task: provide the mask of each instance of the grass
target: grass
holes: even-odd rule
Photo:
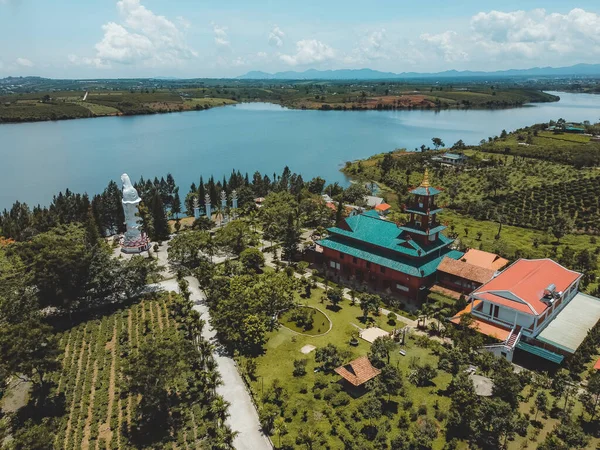
[[[324,378],[328,384],[336,384],[340,378],[335,374],[323,374],[313,372],[317,366],[314,359],[314,351],[306,356],[299,351],[304,345],[312,345],[318,348],[331,343],[347,353],[344,362],[348,362],[357,357],[368,353],[370,344],[360,339],[357,347],[349,346],[349,338],[358,330],[353,324],[365,327],[360,321],[362,313],[358,306],[352,306],[349,301],[344,300],[339,311],[326,310],[333,323],[332,331],[323,336],[314,337],[299,335],[285,328],[281,328],[269,334],[265,353],[257,358],[257,379],[251,383],[252,393],[259,400],[276,379],[283,385],[287,393],[285,417],[290,420],[287,426],[290,438],[293,442],[300,429],[307,426],[307,422],[314,422],[315,426],[323,431],[327,439],[327,444],[333,449],[342,449],[343,445],[339,438],[330,434],[332,427],[331,421],[341,414],[351,414],[362,402],[361,398],[353,398],[347,395],[349,404],[331,411],[331,403],[318,394],[316,399],[313,389],[316,380]],[[451,378],[449,374],[440,371],[434,380],[435,386],[417,388],[405,380],[406,392],[404,396],[393,396],[392,401],[398,403],[398,411],[390,421],[393,427],[397,420],[397,416],[405,410],[415,410],[421,405],[427,405],[427,415],[433,417],[436,405],[442,411],[447,410],[449,406],[449,399],[438,394],[438,390],[445,389]],[[438,359],[431,350],[417,346],[414,340],[410,339],[406,346],[407,356],[402,356],[395,350],[391,356],[391,364],[398,367],[406,377],[409,372],[411,359],[415,358],[421,363],[428,362],[436,366]],[[293,363],[297,359],[307,359],[306,376],[294,377],[292,373],[294,368]],[[385,316],[374,317],[375,325],[389,331],[395,328],[401,328],[404,324],[400,321],[393,325],[388,324]],[[316,288],[309,299],[302,301],[308,305],[323,308],[320,300],[324,292]],[[435,442],[434,449],[441,449],[445,442],[441,435]],[[403,407],[405,399],[410,399],[414,406]],[[305,410],[307,421],[304,421]]]
[[[309,330],[298,326],[295,322],[290,319],[290,312],[284,313],[280,319],[280,323],[291,330],[301,334],[312,335],[317,335],[325,333],[329,330],[330,324],[328,317],[323,312],[318,309],[313,307],[314,308],[307,308],[311,310],[313,317],[313,325]]]
[[[115,115],[119,114],[119,110],[116,108],[88,102],[78,101],[74,101],[73,103],[88,109],[93,114],[96,116],[108,116]]]

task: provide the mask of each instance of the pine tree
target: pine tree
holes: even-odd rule
[[[175,188],[173,199],[173,203],[171,207],[171,212],[178,222],[179,222],[179,215],[181,212],[181,202],[179,194],[179,188]]]
[[[283,257],[291,262],[298,250],[298,246],[300,239],[300,233],[292,213],[288,214],[288,220],[286,228],[284,232],[283,245]]]
[[[199,204],[204,204],[206,191],[204,181],[203,182],[203,178],[201,175],[198,189],[198,196]]]
[[[159,241],[163,241],[169,239],[169,227],[167,219],[163,202],[159,191],[155,191],[152,198],[151,209],[150,207],[153,221],[154,229],[154,236],[152,236],[152,240]]]
[[[343,220],[344,206],[342,202],[340,202],[342,201],[338,202],[338,207],[336,211],[336,225],[337,225]]]

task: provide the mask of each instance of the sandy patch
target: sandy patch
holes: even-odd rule
[[[389,336],[390,333],[380,328],[375,327],[365,329],[360,332],[360,337],[367,342],[372,343],[379,337]]]
[[[312,345],[305,345],[300,349],[301,353],[305,354],[309,354],[310,353],[314,350],[316,349],[316,347]]]

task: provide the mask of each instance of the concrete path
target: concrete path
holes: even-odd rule
[[[230,404],[229,410],[230,416],[227,422],[231,428],[239,433],[233,443],[236,450],[272,450],[271,444],[261,431],[258,415],[243,381],[238,371],[234,360],[228,356],[215,353],[214,355],[223,383],[216,391]],[[191,299],[195,305],[193,309],[199,312],[202,318],[206,323],[202,334],[205,339],[213,341],[216,333],[210,325],[210,316],[208,308],[204,301],[205,297],[194,277],[186,277],[191,295]],[[157,283],[160,287],[167,291],[179,292],[177,281],[174,278]]]

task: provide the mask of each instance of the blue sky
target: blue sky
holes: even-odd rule
[[[373,0],[369,1],[307,0],[300,2],[265,0],[170,0],[0,0],[0,76],[34,75],[70,78],[174,76],[179,77],[232,77],[254,69],[271,72],[289,70],[355,68],[367,67],[387,71],[493,70],[539,66],[562,66],[580,63],[600,63],[600,4],[599,0],[567,1],[435,1]]]

